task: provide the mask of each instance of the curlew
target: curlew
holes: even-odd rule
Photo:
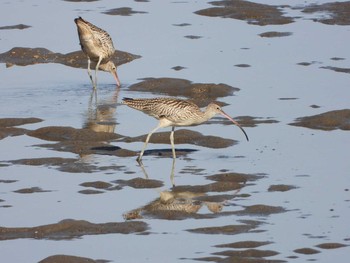
[[[116,66],[111,60],[112,55],[116,52],[111,38],[109,34],[105,31],[99,28],[87,21],[80,17],[74,20],[77,26],[80,43],[82,49],[85,54],[88,58],[88,73],[92,83],[93,87],[96,88],[97,82],[97,75],[98,69],[109,72],[113,75],[116,81],[118,86],[120,86],[120,82],[117,73]],[[96,63],[95,74],[95,81],[93,80],[90,67],[92,61]]]
[[[172,126],[172,129],[170,135],[170,140],[172,148],[173,159],[175,160],[176,156],[174,142],[174,133],[175,127],[182,126],[195,126],[207,121],[216,115],[220,114],[227,118],[242,130],[248,142],[249,140],[246,133],[239,123],[234,120],[221,109],[221,107],[214,103],[210,103],[204,111],[201,111],[197,105],[191,102],[186,100],[167,98],[136,99],[128,98],[124,98],[123,103],[130,107],[143,112],[159,120],[158,124],[154,129],[150,131],[147,137],[142,150],[137,160],[141,164],[142,157],[152,134],[159,129]]]

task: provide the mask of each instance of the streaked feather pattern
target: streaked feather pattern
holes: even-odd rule
[[[111,56],[115,53],[115,49],[111,38],[109,34],[104,30],[96,26],[80,17],[75,20],[78,27],[78,31],[79,35],[80,43],[84,52],[93,59],[98,58],[102,54],[103,58],[103,62],[108,61]],[[99,51],[101,54],[97,54]]]
[[[125,98],[124,97],[123,102],[128,106],[143,112],[157,119],[165,118],[175,124],[175,126],[190,125],[186,122],[190,119],[192,120],[199,117],[203,114],[198,106],[190,101],[178,99],[166,98],[137,99]]]

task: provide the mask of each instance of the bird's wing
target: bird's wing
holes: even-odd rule
[[[180,100],[172,100],[170,101],[166,101],[162,102],[157,105],[156,109],[153,109],[152,113],[156,113],[156,115],[151,115],[158,119],[163,118],[165,118],[174,123],[182,123],[182,122],[187,120],[198,113],[196,112],[200,111],[200,110],[197,105],[194,104],[188,101]]]

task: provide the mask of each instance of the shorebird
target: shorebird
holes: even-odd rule
[[[170,141],[172,148],[173,159],[175,160],[176,156],[174,142],[174,135],[175,127],[182,126],[195,126],[207,121],[217,114],[220,114],[227,118],[242,130],[248,142],[249,140],[246,133],[239,123],[234,120],[221,109],[221,107],[214,103],[210,103],[204,111],[201,111],[197,105],[191,102],[186,100],[167,98],[162,98],[140,99],[124,98],[123,103],[130,107],[143,112],[159,120],[158,124],[154,129],[150,131],[147,137],[142,150],[137,160],[140,163],[145,150],[152,134],[159,129],[172,126],[172,129],[170,135]]]
[[[97,82],[97,73],[98,69],[109,72],[113,75],[116,80],[118,86],[120,86],[120,82],[117,73],[115,64],[110,60],[115,51],[112,40],[109,34],[105,31],[99,28],[87,21],[80,17],[74,20],[77,26],[80,43],[82,49],[85,54],[88,58],[88,73],[92,83],[93,87],[96,88]],[[95,75],[95,82],[93,79],[91,73],[90,67],[91,61],[96,62]]]

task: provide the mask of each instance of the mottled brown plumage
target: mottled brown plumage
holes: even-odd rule
[[[77,26],[80,43],[83,52],[87,55],[88,59],[88,73],[94,87],[95,88],[97,84],[97,73],[98,69],[110,72],[115,77],[118,87],[120,83],[117,73],[115,64],[110,60],[114,53],[115,53],[115,49],[112,40],[110,36],[107,32],[102,29],[97,27],[89,22],[80,17],[74,20]],[[90,68],[91,60],[97,63],[95,71],[95,82],[93,81]]]
[[[159,120],[159,125],[149,133],[146,139],[144,147],[139,156],[137,161],[141,162],[144,151],[152,134],[160,128],[163,128],[171,126],[172,130],[170,136],[170,141],[172,146],[173,158],[176,158],[174,143],[174,128],[178,126],[191,126],[198,125],[212,118],[217,114],[221,114],[230,120],[242,130],[247,140],[249,140],[247,135],[243,128],[227,114],[222,111],[221,107],[214,103],[210,103],[207,107],[205,111],[201,111],[197,105],[191,102],[186,100],[167,98],[136,99],[128,98],[124,98],[122,102],[132,108],[133,108],[143,112]]]

